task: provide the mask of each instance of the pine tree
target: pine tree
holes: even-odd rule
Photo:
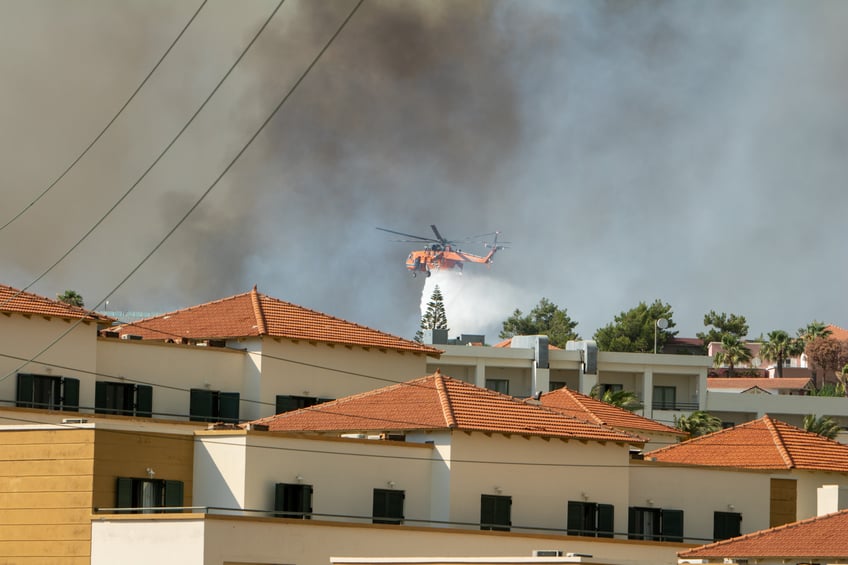
[[[448,330],[447,320],[443,300],[443,296],[438,285],[436,285],[427,306],[427,311],[422,317],[420,327],[415,336],[414,340],[420,343],[423,341],[423,334],[424,330],[435,329]]]

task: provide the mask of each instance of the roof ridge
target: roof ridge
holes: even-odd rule
[[[434,379],[435,388],[439,396],[440,404],[448,427],[452,429],[458,427],[452,404],[450,399],[450,395],[445,384],[445,380],[450,378],[441,375],[440,369],[436,369],[432,376]]]
[[[844,509],[828,514],[815,516],[808,518],[752,532],[735,537],[717,541],[679,552],[678,556],[686,555],[690,553],[704,550],[708,548],[712,549],[726,545],[761,537],[785,530],[796,528],[820,520],[832,518],[836,516],[848,513],[848,509]]]
[[[120,326],[124,326],[135,325],[147,321],[161,319],[185,312],[188,312],[214,304],[217,304],[243,297],[250,294],[251,290],[247,292],[241,293],[226,297],[182,308],[131,322],[122,323]]]
[[[761,419],[757,419],[728,428],[723,429],[709,434],[693,437],[681,442],[653,450],[645,454],[646,457],[652,454],[659,453],[667,451],[674,450],[683,445],[690,445],[694,443],[700,443],[707,440],[709,438],[714,438],[719,435],[732,433],[736,430],[743,428],[749,427],[753,424],[760,422]]]
[[[0,309],[6,310],[6,307],[12,304],[14,300],[22,298],[30,300],[36,299],[46,301],[54,306],[65,309],[74,314],[81,315],[88,319],[106,321],[115,319],[99,313],[92,309],[77,306],[23,289],[18,289],[9,285],[0,284],[0,290],[5,290],[11,293],[11,297],[1,302],[2,306]],[[61,317],[61,314],[48,314],[57,317]]]
[[[263,335],[267,334],[267,325],[261,303],[261,296],[258,292],[256,284],[250,292],[251,299],[257,323],[258,334]]]
[[[766,427],[769,431],[775,441],[775,446],[782,458],[790,469],[797,467],[792,456],[786,446],[783,435],[775,423],[783,423],[776,420],[774,420],[767,414],[765,414],[762,419]]]
[[[590,408],[585,405],[580,396],[585,396],[580,393],[577,395],[574,394],[575,391],[565,388],[565,389],[574,402],[575,402],[591,416],[596,422],[605,425],[609,425],[606,421],[593,412]]]

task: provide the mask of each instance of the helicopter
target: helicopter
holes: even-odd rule
[[[414,235],[378,227],[376,229],[396,235],[402,236],[409,239],[395,241],[402,242],[427,243],[423,250],[410,252],[406,260],[406,268],[412,273],[412,277],[416,277],[419,272],[424,273],[428,278],[433,270],[450,269],[457,269],[461,273],[464,263],[469,262],[473,263],[490,264],[495,253],[500,249],[504,249],[503,242],[498,242],[499,231],[466,238],[463,242],[472,243],[484,237],[493,236],[492,243],[484,242],[484,246],[491,250],[484,256],[466,253],[456,247],[458,242],[445,239],[435,225],[431,225],[435,238]]]

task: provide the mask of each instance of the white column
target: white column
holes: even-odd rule
[[[481,388],[485,388],[486,374],[486,370],[485,361],[482,359],[478,359],[476,364],[474,377],[474,385]]]
[[[652,404],[653,390],[653,373],[651,367],[646,367],[643,372],[642,384],[643,394],[643,416],[653,419],[653,408]]]

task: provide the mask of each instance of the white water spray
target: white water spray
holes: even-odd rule
[[[422,318],[426,311],[436,285],[441,289],[450,335],[452,339],[462,334],[485,334],[488,346],[501,340],[498,337],[504,320],[510,316],[515,309],[525,306],[522,301],[529,298],[521,295],[518,288],[492,277],[489,273],[467,272],[461,275],[457,271],[445,270],[432,271],[432,276],[428,277],[422,290],[420,307]]]

